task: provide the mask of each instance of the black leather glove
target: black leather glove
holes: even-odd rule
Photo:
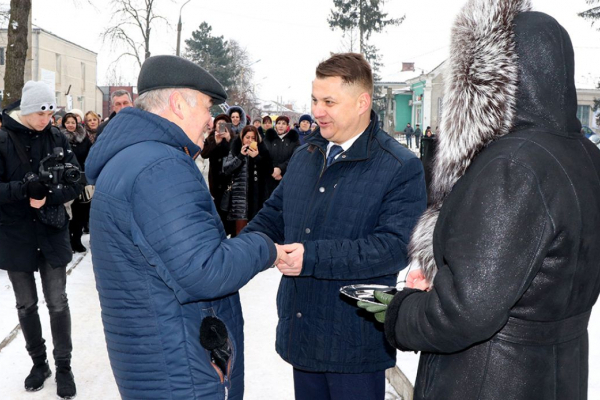
[[[36,200],[41,200],[48,196],[49,191],[48,187],[42,183],[38,181],[34,181],[36,182],[32,182],[28,183],[27,189],[27,193],[28,197],[29,197]]]

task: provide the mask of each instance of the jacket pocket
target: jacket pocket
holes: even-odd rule
[[[216,316],[213,308],[202,309],[208,315],[202,321],[200,329],[200,344],[204,349],[207,359],[214,370],[225,390],[225,399],[227,399],[229,390],[231,386],[231,379],[236,352],[235,353],[234,343],[224,322]]]
[[[420,361],[419,369],[419,373],[417,374],[421,376],[420,382],[421,390],[421,397],[426,398],[431,390],[434,382],[435,376],[437,372],[439,361],[439,355],[431,353],[422,353]]]

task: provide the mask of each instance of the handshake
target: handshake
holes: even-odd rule
[[[283,275],[292,276],[297,276],[301,273],[303,265],[304,246],[300,243],[292,243],[294,244],[280,245],[276,244],[277,252],[277,258],[274,264],[280,271]]]

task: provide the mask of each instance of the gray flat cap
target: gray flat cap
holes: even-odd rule
[[[139,95],[151,90],[170,88],[187,88],[196,90],[212,98],[213,104],[220,104],[226,101],[227,95],[221,84],[206,70],[190,61],[180,57],[169,55],[160,55],[151,57],[145,60],[139,73],[137,86]]]

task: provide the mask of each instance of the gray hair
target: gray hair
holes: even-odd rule
[[[138,97],[135,102],[135,107],[145,111],[151,112],[157,114],[161,114],[169,107],[169,98],[173,92],[178,91],[190,107],[196,107],[197,101],[196,91],[192,89],[182,88],[168,88],[164,89],[158,89],[145,92]]]
[[[130,92],[126,90],[120,89],[122,90],[117,90],[111,93],[111,104],[114,103],[114,99],[115,97],[119,97],[125,95],[127,95],[130,101],[131,102],[132,102],[132,98]]]

